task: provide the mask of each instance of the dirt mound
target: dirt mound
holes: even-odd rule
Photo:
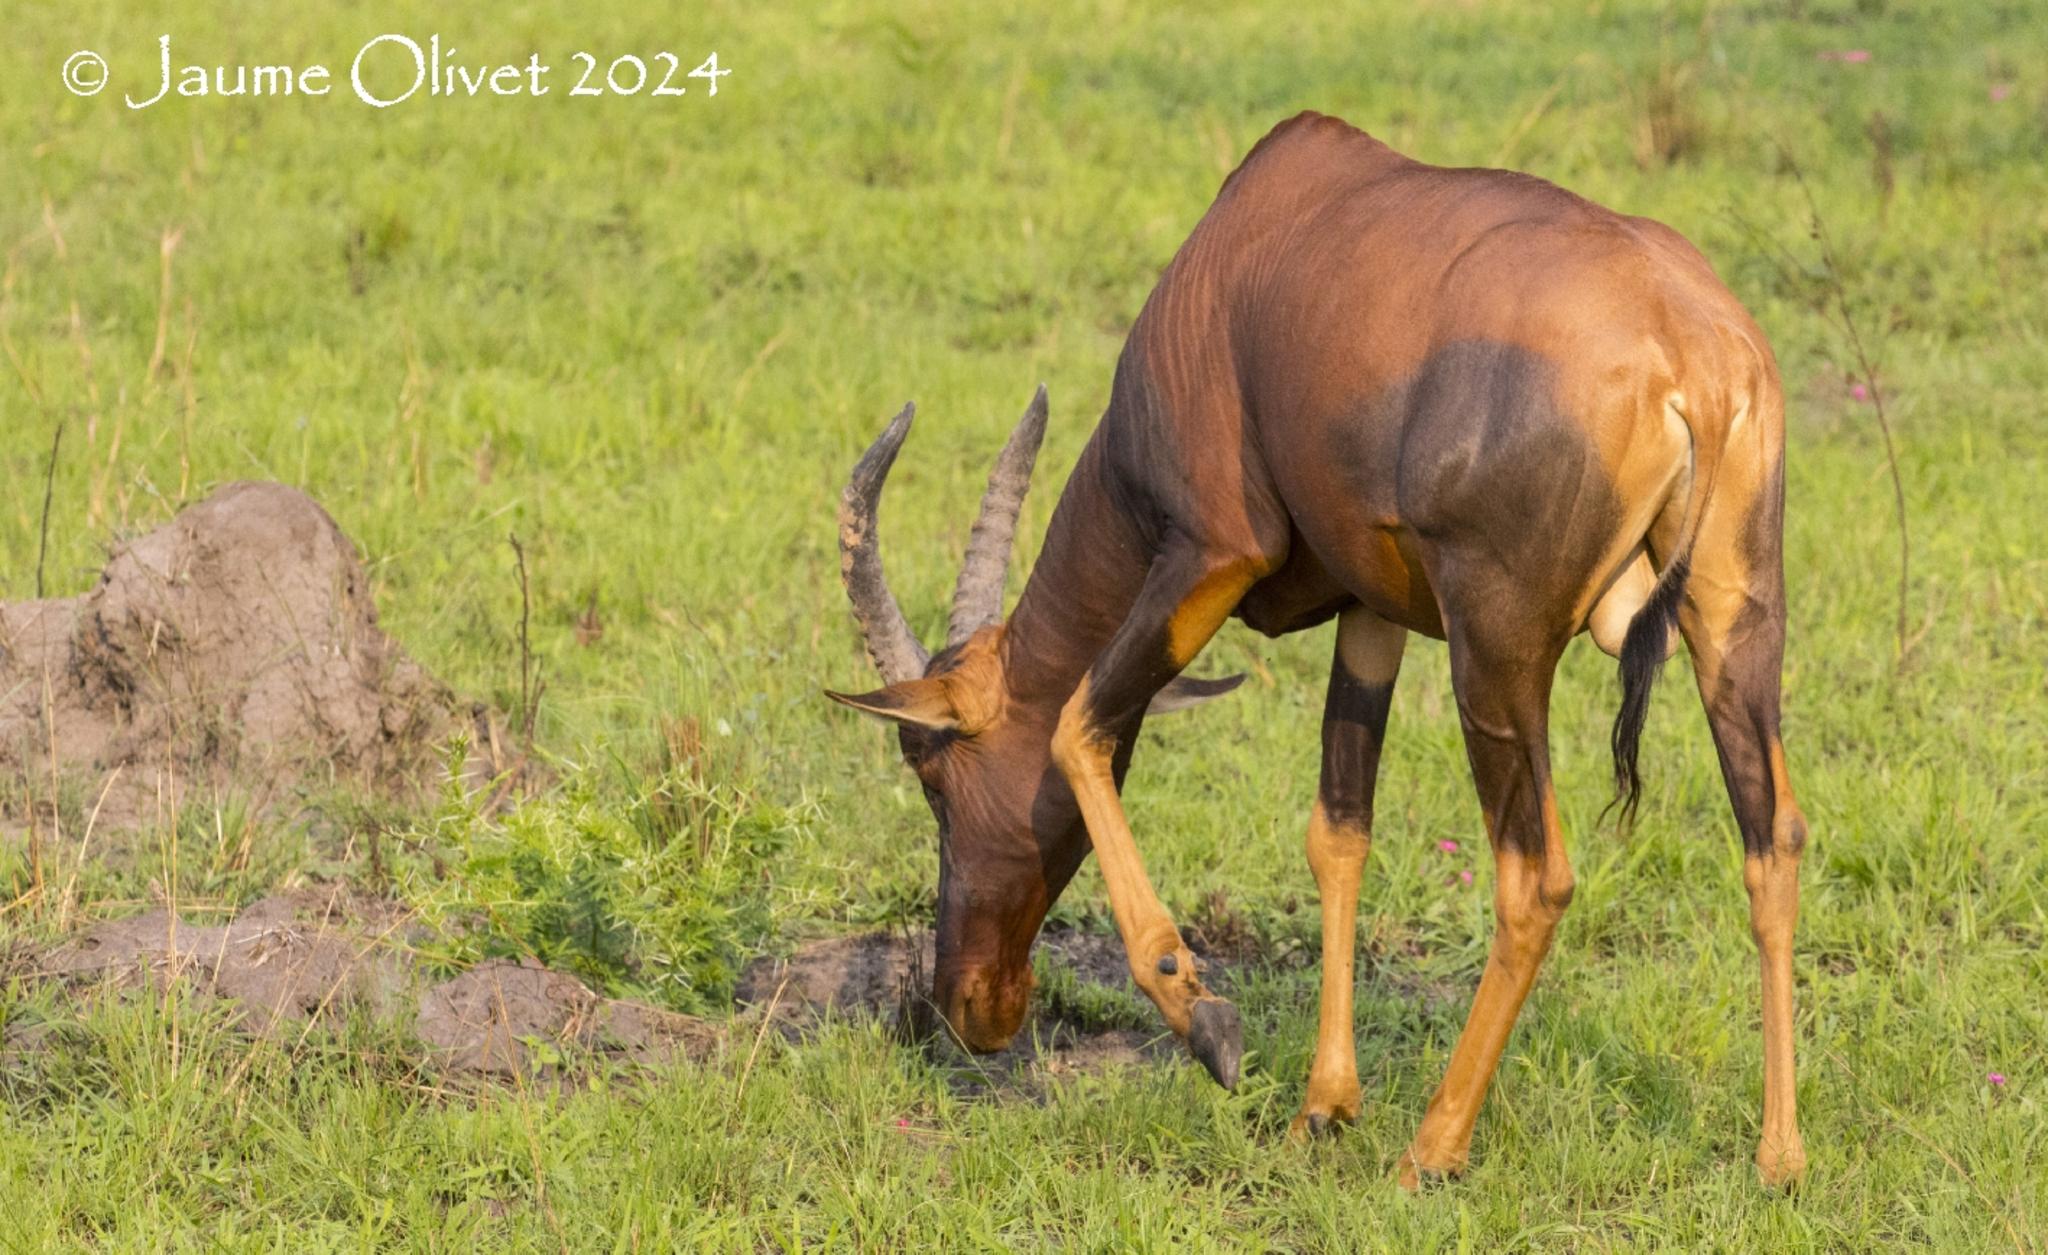
[[[537,965],[487,961],[451,979],[434,982],[419,969],[411,948],[417,929],[399,905],[332,890],[274,896],[252,904],[225,924],[198,924],[164,910],[94,925],[31,962],[34,976],[62,982],[78,997],[136,989],[163,990],[176,982],[201,999],[232,999],[240,1009],[239,1027],[254,1034],[297,1036],[310,1021],[337,1020],[357,1007],[385,1020],[402,1016],[417,997],[413,1028],[439,1072],[499,1077],[556,1075],[567,1062],[620,1061],[653,1065],[680,1051],[698,1058],[723,1038],[719,1027],[643,1004],[598,996],[572,976]],[[19,1049],[46,1035],[33,1025],[25,1041],[10,1027],[8,1046]]]
[[[260,900],[223,925],[193,924],[163,909],[94,925],[44,956],[37,971],[79,986],[162,989],[184,981],[204,995],[236,999],[245,1007],[244,1026],[267,1035],[312,1016],[364,1006],[379,1014],[388,1013],[407,982],[405,967],[366,930],[306,918],[291,898],[273,897]]]
[[[283,801],[301,784],[367,787],[388,795],[413,793],[439,775],[443,739],[481,717],[405,655],[379,628],[366,576],[352,543],[318,504],[297,490],[273,483],[230,483],[154,532],[118,546],[93,590],[79,598],[0,604],[0,783],[0,808],[17,813],[50,810],[60,804],[47,787],[52,773],[82,786],[83,806],[98,807],[100,824],[122,827],[172,815],[185,800],[239,792],[261,809]],[[486,720],[479,743],[495,745]],[[481,757],[470,770],[489,773]]]
[[[420,1002],[415,1031],[444,1069],[509,1077],[524,1073],[550,1074],[557,1067],[556,1045],[569,1045],[598,1056],[652,1065],[666,1059],[679,1049],[694,1056],[708,1054],[723,1035],[711,1024],[639,1003],[600,997],[569,975],[539,966],[495,961],[482,964],[427,991]]]
[[[757,960],[743,970],[737,985],[738,1002],[759,1008],[801,1009],[812,1013],[891,1014],[899,1008],[915,972],[930,973],[933,959],[933,937],[926,931],[915,940],[902,934],[877,932],[819,940],[803,945],[788,957]]]
[[[1066,929],[1043,933],[1036,948],[1043,973],[1030,1018],[1008,1049],[985,1056],[952,1055],[965,1088],[1006,1087],[1038,1077],[1090,1073],[1157,1060],[1185,1058],[1185,1048],[1166,1030],[1131,981],[1120,940]],[[933,957],[932,935],[877,932],[806,943],[786,958],[756,960],[740,975],[737,1000],[755,1015],[772,1015],[795,1037],[828,1015],[887,1020],[900,1028],[915,999],[926,996]],[[1214,989],[1228,989],[1227,971],[1213,962],[1204,978]]]

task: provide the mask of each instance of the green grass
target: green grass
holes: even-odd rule
[[[2047,511],[2048,36],[2028,4],[1847,3],[1285,6],[1069,4],[1010,19],[847,0],[819,7],[711,4],[659,18],[461,2],[413,25],[345,8],[183,4],[148,20],[96,3],[26,7],[0,42],[0,332],[0,597],[32,596],[51,426],[65,418],[45,574],[53,596],[86,589],[107,548],[232,478],[273,477],[312,491],[363,547],[386,626],[451,683],[510,709],[520,696],[511,531],[527,543],[547,685],[539,736],[568,783],[509,823],[328,804],[314,824],[264,823],[248,859],[225,858],[213,816],[81,873],[84,912],[120,914],[169,883],[187,900],[240,903],[290,879],[341,875],[432,901],[501,891],[521,906],[501,944],[539,945],[597,981],[687,1006],[717,998],[727,965],[799,934],[919,918],[936,878],[929,816],[887,733],[817,698],[869,679],[836,582],[832,501],[852,458],[906,396],[921,405],[883,520],[892,579],[915,625],[934,636],[989,456],[1041,378],[1055,405],[1019,570],[1105,397],[1122,332],[1227,169],[1270,124],[1308,105],[1340,114],[1428,161],[1514,165],[1680,229],[1702,247],[1773,337],[1789,388],[1787,746],[1813,832],[1798,961],[1802,1116],[1813,1172],[1796,1198],[1763,1195],[1749,1166],[1760,1094],[1756,985],[1733,823],[1682,663],[1661,686],[1644,753],[1649,789],[1633,834],[1602,828],[1613,665],[1582,642],[1567,656],[1554,701],[1554,753],[1580,891],[1505,1059],[1463,1183],[1410,1199],[1389,1178],[1454,1039],[1490,933],[1490,884],[1441,648],[1412,647],[1397,696],[1362,916],[1361,1125],[1330,1146],[1286,1145],[1313,1033],[1313,971],[1253,973],[1240,990],[1256,1067],[1235,1096],[1183,1065],[1065,1084],[1040,1103],[956,1098],[941,1071],[867,1027],[569,1093],[440,1094],[387,1026],[252,1051],[203,1009],[147,1003],[68,1011],[21,982],[0,993],[0,1022],[63,1021],[67,1049],[0,1063],[0,1246],[558,1248],[926,1244],[1312,1248],[2041,1249],[2048,1230],[2048,767]],[[1255,671],[1244,691],[1147,737],[1129,804],[1155,882],[1184,920],[1218,893],[1273,946],[1306,943],[1316,924],[1300,839],[1312,790],[1327,633],[1271,643],[1231,627],[1206,665]],[[387,28],[441,34],[475,61],[675,49],[687,68],[715,47],[731,74],[715,100],[423,100],[378,113],[346,97],[353,49]],[[1807,210],[1778,145],[1804,166],[1884,365],[1913,529],[1910,657],[1894,665],[1895,531],[1878,432],[1845,383],[1846,345],[1814,307]],[[161,31],[199,61],[326,61],[342,78],[327,100],[171,101],[137,113]],[[699,719],[717,774],[698,803],[743,840],[711,860],[628,867],[633,841],[663,851],[703,821],[659,817],[662,716]],[[412,853],[372,870],[363,837],[381,826],[415,834],[494,882],[450,890]],[[62,91],[56,69],[79,46],[107,53],[115,85],[92,101]],[[177,229],[163,368],[153,378],[163,232]],[[1067,922],[1106,924],[1092,868],[1058,907]],[[0,891],[20,893],[25,832],[0,833]],[[55,922],[17,902],[0,929],[34,942]],[[594,597],[606,631],[585,648],[573,624]]]

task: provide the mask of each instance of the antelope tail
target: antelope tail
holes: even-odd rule
[[[1674,398],[1670,408],[1684,423],[1692,442],[1692,472],[1677,541],[1649,598],[1631,619],[1620,652],[1619,666],[1622,700],[1612,729],[1611,740],[1616,798],[1624,825],[1632,822],[1643,790],[1637,759],[1652,689],[1666,655],[1690,569],[1692,551],[1719,466],[1719,441],[1704,440]]]

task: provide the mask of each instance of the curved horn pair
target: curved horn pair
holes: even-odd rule
[[[893,684],[923,675],[930,655],[911,631],[885,579],[877,535],[877,514],[881,491],[914,417],[914,405],[906,405],[859,460],[842,495],[839,516],[842,579],[868,651],[885,681]],[[1041,384],[992,468],[955,589],[949,619],[947,646],[956,645],[984,626],[1000,621],[1004,580],[1018,518],[1046,426],[1048,409],[1045,387]]]

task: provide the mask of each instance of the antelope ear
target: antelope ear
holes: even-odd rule
[[[925,677],[903,681],[865,694],[851,695],[829,690],[823,694],[832,700],[872,716],[937,731],[954,730],[960,722],[942,683],[938,679]]]
[[[1213,679],[1199,679],[1180,675],[1172,680],[1153,697],[1147,708],[1147,715],[1159,715],[1187,709],[1228,693],[1237,688],[1246,678],[1244,673]]]

